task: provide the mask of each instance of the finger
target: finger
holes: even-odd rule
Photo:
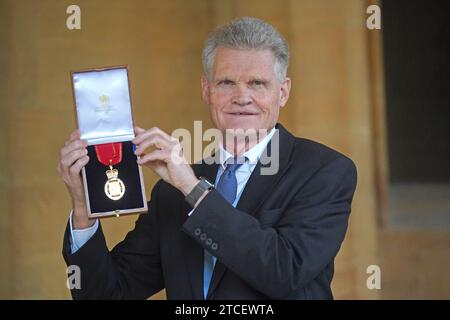
[[[165,151],[161,150],[156,150],[139,158],[137,162],[138,164],[142,165],[149,162],[158,161],[166,162],[167,157],[167,153]]]
[[[71,178],[75,178],[79,176],[81,170],[89,161],[89,155],[88,157],[87,155],[80,158],[71,166],[69,171],[70,173]]]
[[[67,145],[71,142],[77,140],[81,139],[80,138],[80,131],[81,130],[77,129],[73,131],[72,132],[69,136],[69,138],[65,143],[65,145]]]
[[[66,141],[64,146],[67,146],[72,143],[76,141],[82,141],[87,147],[88,145],[88,144],[87,140],[76,139],[70,140],[70,139]]]
[[[144,139],[151,135],[152,131],[153,133],[153,128],[149,129],[150,130],[145,130],[141,128],[136,126],[135,129],[137,134],[135,138],[131,141],[135,144],[137,144],[139,143]]]
[[[81,130],[77,129],[75,130],[70,134],[69,139],[70,140],[72,141],[73,140],[79,139],[80,137],[80,131]]]
[[[136,155],[141,155],[147,148],[151,146],[155,146],[158,149],[170,149],[170,145],[169,142],[163,139],[159,136],[151,136],[139,144],[137,146],[135,152]]]
[[[145,129],[141,128],[142,127],[135,126],[134,129],[136,135],[143,134],[141,133],[145,132]]]
[[[158,127],[154,127],[137,135],[135,139],[133,141],[134,144],[138,144],[140,143],[147,138],[153,136],[160,136],[165,139],[169,141],[170,141],[172,137],[159,128]]]
[[[70,168],[72,167],[75,162],[87,155],[88,154],[83,153],[82,150],[76,150],[71,152],[66,159],[61,160],[60,165],[60,169],[62,173],[61,175],[66,178],[66,181],[70,176]]]
[[[66,155],[74,150],[81,149],[86,149],[87,145],[87,142],[83,140],[76,140],[69,142],[66,146],[61,149],[60,153],[60,157],[62,158]]]
[[[61,168],[63,172],[63,173],[67,174],[71,166],[78,160],[83,157],[87,155],[87,149],[77,149],[72,151],[62,158],[60,164],[61,162]]]

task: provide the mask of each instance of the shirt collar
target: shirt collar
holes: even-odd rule
[[[276,129],[275,130],[275,126],[261,141],[250,149],[245,152],[242,156],[246,158],[246,162],[252,165],[256,165],[260,158],[264,150],[274,134]],[[224,169],[225,163],[228,159],[233,157],[233,155],[223,148],[222,141],[219,144],[219,158],[220,164]]]

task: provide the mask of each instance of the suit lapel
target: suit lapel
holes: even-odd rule
[[[267,175],[261,174],[261,169],[269,167],[270,164],[264,165],[259,161],[251,175],[248,181],[237,205],[237,209],[248,213],[255,216],[258,210],[264,202],[269,196],[280,180],[288,170],[291,164],[290,159],[294,144],[293,136],[288,133],[279,123],[277,127],[278,130],[272,139],[269,143],[267,148],[272,152],[273,147],[272,142],[278,138],[279,143],[279,163],[278,170],[275,174]]]
[[[272,144],[278,137],[279,144],[279,162],[278,171],[272,175],[262,175],[261,172],[262,164],[259,160],[246,185],[236,208],[255,216],[258,210],[264,202],[269,196],[280,180],[288,170],[291,164],[290,160],[294,145],[294,137],[281,125],[277,123],[277,131],[269,143],[267,147],[272,153],[273,148]],[[217,287],[227,269],[223,264],[217,261],[213,273],[207,298],[209,298]],[[260,187],[264,185],[264,189]]]

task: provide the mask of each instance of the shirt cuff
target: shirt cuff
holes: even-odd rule
[[[94,225],[90,227],[84,229],[80,229],[74,230],[73,227],[72,223],[73,209],[70,214],[69,220],[71,237],[71,253],[73,254],[77,251],[94,235],[98,228],[98,219],[96,219]]]

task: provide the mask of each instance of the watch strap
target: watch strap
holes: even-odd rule
[[[200,177],[200,181],[197,184],[192,190],[185,198],[185,202],[186,200],[193,208],[197,202],[206,190],[210,190],[214,188],[214,185],[212,184],[207,180],[203,177]]]

